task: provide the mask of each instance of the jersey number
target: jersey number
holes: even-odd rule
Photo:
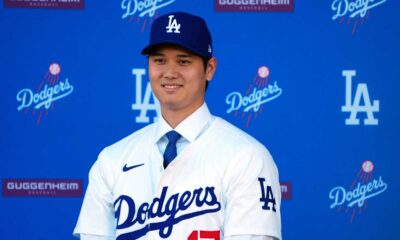
[[[271,186],[267,185],[266,187],[264,186],[265,178],[258,178],[259,182],[260,182],[261,192],[261,196],[260,201],[265,204],[263,204],[262,209],[267,210],[271,210],[270,203],[272,204],[272,211],[276,212],[276,207],[275,209],[276,202],[275,198],[274,198]]]
[[[196,231],[196,230],[192,232],[187,239],[188,240],[194,240],[207,239],[220,240],[220,231]]]

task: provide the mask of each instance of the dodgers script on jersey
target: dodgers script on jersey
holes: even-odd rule
[[[248,135],[220,118],[214,118],[205,132],[193,142],[186,146],[173,162],[164,170],[162,157],[155,141],[157,122],[147,126],[102,151],[89,174],[89,184],[77,225],[74,231],[74,235],[85,234],[115,236],[117,240],[148,239],[222,239],[227,236],[252,234],[270,236],[281,239],[280,206],[281,199],[277,168],[266,148]]]

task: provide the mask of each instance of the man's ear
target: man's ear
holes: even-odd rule
[[[211,81],[216,70],[217,66],[217,59],[214,57],[213,57],[208,61],[206,69],[206,79],[207,81]]]

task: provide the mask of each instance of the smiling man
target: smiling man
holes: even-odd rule
[[[176,12],[162,16],[155,20],[152,26],[149,45],[141,52],[148,57],[148,64],[151,87],[160,104],[162,115],[156,123],[147,126],[103,150],[89,173],[89,183],[74,235],[84,240],[172,239],[181,240],[213,239],[218,240],[262,240],[281,239],[281,223],[280,210],[281,196],[277,168],[267,149],[255,139],[222,119],[211,115],[204,100],[208,82],[212,79],[217,67],[217,59],[213,56],[211,36],[205,21],[201,18],[187,13]]]

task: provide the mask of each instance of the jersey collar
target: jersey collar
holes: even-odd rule
[[[177,126],[174,130],[176,131],[183,137],[190,142],[192,142],[198,138],[202,131],[205,126],[212,120],[212,116],[205,102],[203,105],[190,115]],[[154,142],[157,143],[165,134],[173,129],[165,120],[161,115],[158,120],[157,124],[155,137]]]

